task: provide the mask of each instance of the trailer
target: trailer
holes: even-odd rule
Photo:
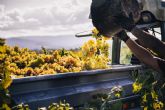
[[[29,77],[14,79],[12,84],[9,90],[13,99],[16,104],[24,103],[29,105],[32,110],[34,110],[40,107],[47,106],[52,103],[65,100],[75,107],[81,106],[94,95],[98,93],[109,93],[112,87],[120,85],[124,88],[124,97],[112,101],[112,102],[120,100],[125,104],[129,105],[127,109],[130,110],[140,110],[139,95],[135,95],[132,91],[132,85],[134,81],[131,76],[132,72],[136,71],[136,72],[145,70],[146,68],[140,64],[136,65],[121,65],[120,63],[121,41],[117,37],[113,39],[112,54],[112,64],[110,65],[111,69],[96,70],[77,72],[79,73],[63,73],[56,75],[51,75],[37,76]],[[162,41],[165,41],[165,25],[164,18],[158,19],[154,18],[161,18],[158,16],[162,14],[155,14],[158,13],[164,12],[164,6],[165,2],[158,0],[159,2],[158,4],[152,0],[155,4],[153,5],[159,5],[156,9],[160,11],[158,11],[151,9],[150,5],[148,0],[140,0],[145,7],[143,11],[141,20],[137,24],[138,27],[144,30],[150,30],[154,33],[158,33],[162,35],[161,36]],[[78,33],[75,37],[87,37],[91,36],[91,33],[83,34],[85,33]],[[161,33],[155,31],[154,28],[161,28]]]
[[[111,88],[115,86],[121,86],[124,88],[124,92],[125,96],[122,100],[132,99],[136,100],[137,96],[132,93],[132,83],[134,82],[131,77],[131,73],[134,71],[138,71],[143,69],[144,68],[140,65],[113,65],[111,69],[101,70],[84,71],[77,73],[65,73],[57,75],[52,75],[40,76],[17,79],[14,79],[12,84],[9,90],[14,100],[17,104],[22,103],[28,104],[32,109],[38,109],[35,107],[40,107],[47,106],[52,103],[65,100],[71,104],[71,105],[76,106],[82,105],[94,95],[98,93],[109,93]]]

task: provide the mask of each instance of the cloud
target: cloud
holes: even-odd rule
[[[88,20],[89,10],[89,6],[87,5],[82,5],[80,1],[79,3],[79,0],[57,0],[51,5],[46,7],[38,8],[29,9],[25,14],[24,16],[25,18],[29,18],[33,16],[33,18],[35,18],[39,20],[39,21],[45,25],[51,25],[49,24],[56,25],[71,25],[87,22]]]
[[[3,16],[0,16],[0,30],[10,30],[25,29],[33,29],[38,26],[40,26],[40,23],[37,19],[33,18],[29,18],[27,19],[23,18],[22,13],[21,14],[20,10],[16,9],[13,10],[8,12],[5,12],[4,9],[0,9],[3,10]]]
[[[90,20],[88,20],[90,3],[89,0],[57,0],[52,3],[48,5],[40,7],[29,7],[26,9],[22,10],[18,8],[19,9],[14,9],[6,11],[5,8],[5,6],[0,6],[0,13],[3,15],[0,15],[0,30],[3,31],[19,31],[23,30],[24,33],[26,29],[27,31],[28,32],[32,32],[37,31],[35,32],[44,31],[45,33],[49,33],[67,31],[65,32],[72,30],[73,32],[81,30],[77,28],[83,28],[84,30],[83,26],[87,26],[88,29],[91,25]]]
[[[3,16],[4,12],[4,5],[0,5],[0,16]]]

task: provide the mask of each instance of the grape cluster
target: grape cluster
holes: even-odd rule
[[[110,60],[108,57],[109,57],[109,45],[103,37],[99,38],[95,39],[97,40],[90,40],[83,45],[82,47],[83,59],[84,63],[84,67],[86,70],[99,69],[105,69],[109,67],[107,64]]]
[[[74,108],[70,106],[70,104],[65,102],[64,100],[64,102],[54,103],[53,103],[47,107],[41,107],[37,109],[39,110],[74,110]],[[24,104],[22,103],[20,104],[15,106],[10,109],[9,107],[9,110],[31,110],[28,104]]]
[[[64,103],[60,102],[61,103],[53,103],[48,107],[49,108],[45,110],[74,110],[73,107],[71,107],[69,103],[65,103],[64,101]],[[40,109],[39,108],[39,110],[40,110]]]

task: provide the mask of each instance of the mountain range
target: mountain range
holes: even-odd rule
[[[16,45],[23,48],[28,48],[32,50],[41,49],[41,47],[43,47],[47,49],[59,49],[63,48],[68,49],[73,49],[78,48],[82,46],[84,42],[89,41],[87,40],[92,39],[91,37],[77,38],[75,36],[71,35],[61,35],[57,36],[32,36],[34,37],[30,36],[19,37],[7,38],[6,40],[6,44],[10,46],[16,46]]]

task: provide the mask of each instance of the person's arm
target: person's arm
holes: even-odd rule
[[[124,29],[130,32],[132,32],[133,36],[134,34],[136,38],[137,37],[141,45],[145,47],[145,48],[149,48],[150,49],[157,54],[162,58],[165,58],[165,44],[158,39],[148,33],[141,30],[137,28],[136,29],[136,24],[134,23],[134,19],[133,21],[131,14],[129,17],[121,16],[122,15],[118,16],[117,15],[116,20],[115,22]]]
[[[161,41],[148,33],[142,30],[135,27],[136,28],[133,28],[131,32],[134,36],[138,38],[138,40],[143,47],[148,48],[157,54],[159,54],[157,55],[163,58],[165,58],[165,44]]]
[[[161,71],[157,62],[157,57],[155,57],[152,55],[151,54],[148,50],[139,45],[131,39],[128,39],[126,43],[127,45],[137,58],[142,62],[155,69],[160,72],[161,72]]]
[[[120,39],[124,41],[133,53],[140,61],[153,68],[159,72],[162,72],[160,67],[158,63],[159,58],[153,56],[148,50],[141,46],[136,43],[136,42],[129,38],[130,37],[126,34],[127,33],[123,31],[121,32],[117,35]]]

